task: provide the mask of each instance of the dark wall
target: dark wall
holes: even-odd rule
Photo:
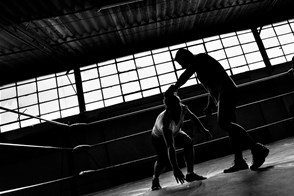
[[[63,147],[58,149],[51,148],[43,149],[31,146],[30,147],[0,146],[1,157],[0,170],[1,174],[0,191],[11,189],[63,178],[70,178],[44,185],[20,192],[15,192],[14,195],[60,195],[73,195],[77,193],[87,193],[99,190],[134,180],[152,176],[155,153],[150,140],[150,132],[157,116],[164,108],[162,104],[162,96],[158,95],[147,99],[84,113],[78,116],[58,120],[66,123],[83,122],[88,122],[90,125],[71,128],[63,127],[47,123],[17,130],[2,134],[4,143],[15,143],[33,145]],[[289,94],[282,96],[277,96],[294,90],[293,76],[281,75],[277,77],[270,77],[273,75],[284,73],[290,68],[291,64],[284,64],[274,68],[271,72],[263,69],[237,75],[233,78],[240,87],[239,99],[237,113],[237,121],[249,131],[255,139],[263,143],[267,143],[288,137],[293,135],[293,121],[287,121],[269,126],[264,125],[291,117],[294,103],[294,94]],[[216,122],[216,115],[201,118],[202,123],[213,132],[214,139],[210,141],[201,134],[189,127],[189,121],[185,124],[184,128],[194,139],[196,158],[196,163],[225,155],[231,153],[229,142],[225,132],[220,129]],[[200,85],[180,89],[179,94],[182,98],[184,103],[198,116],[202,116],[202,109],[206,106],[207,97],[202,94],[206,93]],[[83,144],[94,145],[89,150],[72,152],[69,148]],[[95,170],[95,172],[85,174],[76,178],[71,177],[83,170]],[[180,165],[184,166],[181,158],[179,153]],[[109,120],[102,120],[109,117],[114,117]],[[262,79],[268,77],[272,79]],[[257,80],[257,82],[250,81]]]

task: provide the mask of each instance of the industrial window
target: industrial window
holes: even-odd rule
[[[80,68],[80,72],[82,80],[82,87],[86,110],[88,111],[143,98],[164,92],[170,85],[175,83],[179,77],[184,71],[178,63],[173,60],[178,49],[181,48],[187,48],[194,54],[203,53],[207,53],[219,61],[229,75],[239,74],[240,73],[265,67],[263,59],[251,30],[245,30],[205,38],[167,47],[139,53],[95,64]],[[41,117],[49,120],[74,115],[79,113],[79,109],[74,76],[72,72],[67,73],[63,72],[16,83],[0,87],[0,102],[2,107],[15,110],[19,112]],[[293,34],[294,26],[294,20],[289,20],[260,28],[260,35],[272,65],[276,65],[290,60],[294,54],[294,38]],[[36,119],[0,110],[0,116],[1,132],[3,132],[35,124],[42,122]],[[186,83],[183,87],[191,86],[199,83],[195,73]]]
[[[49,120],[70,116],[79,113],[78,101],[77,100],[75,82],[73,72],[66,75],[65,72],[59,73],[24,81],[4,86],[0,88],[1,98],[0,102],[2,107],[33,116],[40,117]],[[40,123],[40,120],[23,115],[19,115],[5,110],[0,110],[1,120],[1,132],[3,132]]]
[[[265,26],[260,29],[260,36],[262,40],[271,63],[271,65],[275,65],[283,63],[291,60],[294,54],[294,20],[288,20],[290,21],[286,21]]]

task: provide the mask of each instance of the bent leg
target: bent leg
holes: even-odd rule
[[[181,147],[184,148],[184,154],[187,170],[186,181],[191,182],[197,180],[202,180],[206,179],[206,177],[200,176],[194,173],[194,150],[193,143],[192,139],[185,133],[186,132],[180,131],[175,138],[175,143],[177,147]]]
[[[159,177],[160,175],[166,167],[168,158],[166,146],[163,138],[152,135],[152,142],[157,154],[157,159],[154,164],[154,172],[153,177],[151,190],[156,190],[161,189],[161,187],[159,181]]]

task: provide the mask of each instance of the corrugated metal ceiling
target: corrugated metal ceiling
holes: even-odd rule
[[[125,55],[165,46],[220,33],[243,29],[291,18],[294,18],[294,13],[291,9],[294,5],[294,0],[133,0],[129,1],[115,0],[102,1],[94,0],[11,0],[0,2],[0,66],[1,70],[0,85],[11,82],[54,72],[66,70]]]

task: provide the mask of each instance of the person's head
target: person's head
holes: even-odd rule
[[[177,94],[176,92],[172,93],[165,93],[164,96],[163,102],[166,108],[167,109],[172,110],[176,109],[180,109],[181,101],[181,100]]]
[[[190,65],[192,64],[194,55],[190,51],[186,49],[180,48],[177,52],[175,57],[175,61],[176,61],[184,68],[185,68]]]

